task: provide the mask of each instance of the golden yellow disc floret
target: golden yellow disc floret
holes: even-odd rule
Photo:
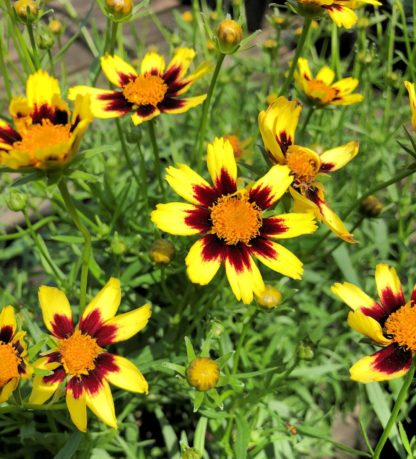
[[[193,360],[189,365],[186,372],[187,380],[190,385],[194,387],[199,391],[207,391],[214,388],[217,384],[219,380],[220,373],[220,369],[218,363],[210,358],[206,357],[198,357]]]

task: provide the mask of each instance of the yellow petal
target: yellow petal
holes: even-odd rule
[[[346,282],[342,283],[336,283],[331,287],[331,291],[350,307],[354,311],[364,308],[372,309],[377,304],[374,299],[369,296],[358,287],[356,285]]]
[[[11,327],[12,329],[11,338],[16,332],[16,320],[15,316],[14,309],[12,306],[8,305],[1,310],[0,315],[0,335],[1,333],[1,329],[4,327]]]
[[[100,319],[104,322],[114,317],[119,307],[121,300],[121,291],[120,280],[115,278],[110,278],[106,285],[104,286],[87,306],[82,315],[82,319],[84,319],[95,310],[99,312]]]
[[[167,68],[167,73],[173,69],[177,70],[177,74],[176,81],[182,79],[188,70],[196,54],[194,50],[190,48],[178,48],[175,53]]]
[[[405,305],[405,298],[400,280],[395,269],[385,264],[378,264],[376,267],[375,276],[377,291],[383,307],[387,314],[392,312]]]
[[[216,188],[221,187],[221,183],[224,177],[225,176],[235,183],[237,179],[237,166],[231,143],[223,138],[215,138],[213,144],[208,144],[207,157],[207,162],[208,170],[214,185]]]
[[[33,380],[32,386],[32,390],[31,394],[29,398],[29,404],[41,405],[47,401],[55,392],[58,388],[60,381],[57,381],[46,385],[43,381],[43,376],[35,376]]]
[[[357,21],[357,16],[353,10],[337,3],[336,5],[329,5],[325,7],[326,10],[333,21],[338,27],[344,27],[348,29],[353,27]]]
[[[191,204],[186,203],[172,202],[174,203],[162,204],[158,204],[155,210],[151,214],[151,221],[161,230],[172,234],[185,236],[199,234],[206,228],[198,226],[197,216],[201,211],[198,207]],[[196,216],[195,220],[195,224],[194,226],[192,216]],[[208,223],[208,213],[206,219]]]
[[[338,105],[343,106],[350,105],[362,102],[364,100],[364,96],[360,94],[348,94],[350,95],[339,96],[331,101],[331,105]]]
[[[182,82],[184,85],[180,90],[175,93],[175,96],[177,96],[185,93],[191,86],[195,81],[201,78],[211,71],[212,69],[212,64],[209,62],[204,62],[193,72],[187,76],[186,77]]]
[[[146,326],[151,315],[151,308],[150,304],[146,304],[139,308],[116,316],[105,322],[105,326],[116,327],[115,336],[111,339],[111,343],[114,343],[126,340],[130,338],[136,334]]]
[[[201,104],[207,98],[207,93],[202,95],[188,98],[174,99],[176,103],[172,106],[168,105],[164,105],[163,102],[159,105],[160,110],[164,113],[171,114],[178,114],[187,112],[188,110]]]
[[[316,80],[320,80],[329,86],[333,81],[335,77],[335,73],[332,69],[327,66],[325,66],[321,68],[316,76]]]
[[[411,119],[413,129],[416,129],[416,97],[415,86],[414,84],[409,82],[410,81],[405,81],[405,86],[408,92],[409,96],[411,113],[412,118]]]
[[[223,258],[222,253],[223,247],[214,235],[207,235],[194,243],[189,252],[185,260],[187,268],[187,274],[192,282],[202,285],[207,285],[213,278],[220,267]]]
[[[317,228],[314,216],[312,213],[289,213],[287,214],[281,214],[277,216],[263,219],[262,233],[268,237],[279,239],[298,237],[298,236],[315,232]]]
[[[106,380],[102,380],[99,388],[96,392],[92,393],[87,388],[86,393],[86,404],[97,417],[101,419],[104,423],[113,428],[117,428],[117,420],[115,414],[114,404],[111,392],[109,385]]]
[[[45,104],[52,106],[52,102],[55,96],[60,96],[60,90],[58,80],[50,76],[46,71],[40,70],[28,77],[26,85],[26,91],[28,104],[32,107],[35,105],[39,106]]]
[[[153,106],[150,111],[146,108],[146,110],[144,110],[139,108],[136,112],[131,115],[131,118],[134,125],[139,125],[146,121],[148,121],[158,116],[161,112],[158,108]]]
[[[83,432],[86,432],[87,428],[87,420],[86,399],[85,392],[80,395],[80,397],[76,398],[73,395],[71,390],[67,388],[66,393],[66,402],[69,413],[72,421],[78,429]]]
[[[20,378],[13,378],[8,382],[4,385],[4,386],[0,388],[0,404],[6,402],[10,397],[13,392],[17,387],[19,379]]]
[[[383,330],[380,324],[376,320],[360,311],[361,310],[357,310],[353,312],[349,312],[348,317],[348,323],[351,328],[363,335],[368,337],[377,343],[383,345],[387,345],[391,343],[391,340],[386,338],[383,334]]]
[[[326,151],[320,156],[321,164],[321,171],[326,172],[332,172],[337,170],[341,168],[351,161],[358,154],[359,150],[359,143],[355,141],[351,141],[351,142],[335,148]]]
[[[298,79],[302,80],[304,79],[309,80],[313,78],[308,61],[307,59],[300,57],[298,60],[298,70],[297,75]]]
[[[141,64],[141,74],[152,73],[156,73],[162,75],[164,71],[165,67],[165,60],[162,56],[155,52],[148,52],[144,57]]]
[[[38,293],[39,301],[42,312],[44,323],[48,330],[58,337],[64,338],[69,333],[73,330],[72,315],[71,307],[65,293],[57,288],[45,286],[41,286]]]
[[[125,358],[118,356],[114,356],[114,363],[118,366],[119,370],[115,372],[111,372],[106,375],[106,379],[112,384],[125,390],[138,393],[148,393],[148,383],[142,374],[135,365]]]
[[[112,56],[108,54],[101,57],[101,65],[103,72],[111,83],[118,87],[123,87],[129,81],[133,79],[137,74],[134,68],[120,57],[116,55]]]

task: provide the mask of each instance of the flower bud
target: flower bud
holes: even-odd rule
[[[260,294],[256,295],[257,302],[262,308],[267,309],[272,309],[278,307],[281,302],[282,296],[279,290],[271,285],[266,284],[265,289]]]
[[[224,327],[222,323],[218,321],[214,320],[212,323],[211,330],[212,335],[216,337],[220,337],[223,333],[224,331]]]
[[[111,243],[111,250],[114,254],[119,256],[123,255],[126,251],[127,249],[126,245],[119,237],[117,233],[115,233],[114,237]]]
[[[315,354],[312,345],[313,344],[309,341],[301,341],[301,342],[298,347],[297,351],[299,359],[304,360],[311,360],[313,359]]]
[[[207,391],[214,388],[217,384],[219,380],[220,373],[220,369],[218,363],[210,358],[206,357],[198,357],[191,361],[186,371],[186,375],[188,383],[199,391]]]
[[[54,46],[55,42],[55,37],[53,33],[49,27],[41,23],[39,23],[39,25],[36,36],[36,42],[38,47],[43,50],[48,50],[52,48]]]
[[[201,455],[196,449],[192,448],[186,448],[181,454],[181,459],[201,459],[202,457]]]
[[[39,7],[35,0],[17,0],[13,6],[18,17],[25,23],[29,22],[33,22],[37,17],[39,13]]]
[[[21,211],[26,207],[27,201],[27,195],[18,190],[13,188],[9,192],[8,196],[6,198],[6,204],[8,208],[12,211],[17,212]]]
[[[63,26],[63,25],[59,20],[55,19],[50,21],[48,26],[52,33],[56,35],[60,35],[62,34],[64,29]]]
[[[154,242],[150,250],[150,256],[155,263],[162,264],[169,264],[173,260],[175,253],[175,248],[172,242],[166,239],[159,239]]]
[[[371,218],[376,217],[380,214],[383,209],[383,205],[379,199],[375,196],[374,195],[370,195],[361,202],[360,207],[360,212],[365,216]]]
[[[183,12],[181,16],[184,22],[191,23],[193,22],[193,15],[191,11],[189,10],[187,10]]]
[[[237,50],[240,43],[243,38],[243,31],[241,25],[235,21],[231,19],[224,19],[219,25],[217,29],[217,35],[220,52],[224,54],[229,54],[233,53]]]
[[[105,0],[106,7],[108,12],[115,16],[118,20],[126,17],[130,15],[132,11],[133,7],[133,0]]]
[[[263,47],[267,50],[269,50],[277,48],[278,44],[276,40],[272,39],[268,39],[263,42]]]

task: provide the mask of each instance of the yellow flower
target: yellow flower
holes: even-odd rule
[[[187,10],[183,12],[181,16],[184,22],[191,23],[192,23],[193,19],[193,15],[192,12],[193,11]]]
[[[356,286],[347,282],[334,284],[330,290],[348,305],[352,310],[348,315],[348,324],[355,330],[374,341],[382,349],[369,356],[362,358],[350,368],[351,379],[363,383],[378,381],[385,381],[403,376],[409,369],[416,351],[416,287],[412,292],[410,301],[406,302],[400,280],[397,275],[395,269],[385,264],[376,265],[375,277],[379,302],[374,300]]]
[[[353,77],[345,78],[333,83],[335,75],[333,70],[326,66],[322,67],[314,78],[310,70],[309,64],[307,60],[303,58],[299,58],[298,63],[298,69],[295,73],[295,79],[298,88],[307,98],[311,104],[320,106],[331,105],[351,105],[362,101],[364,97],[360,94],[351,94],[358,85],[359,81]]]
[[[148,304],[134,310],[115,316],[121,301],[121,291],[119,279],[111,278],[105,286],[95,297],[83,312],[78,325],[74,327],[70,304],[64,293],[58,289],[45,286],[39,288],[39,300],[45,325],[52,334],[56,346],[34,363],[35,368],[52,371],[48,376],[35,376],[29,403],[41,405],[51,398],[61,384],[65,382],[66,394],[66,404],[73,422],[80,431],[87,431],[87,407],[106,424],[114,428],[118,427],[109,383],[126,390],[138,393],[148,393],[148,385],[142,374],[129,360],[106,351],[105,347],[111,344],[127,340],[145,327],[151,315],[151,310]]]
[[[292,213],[265,217],[262,213],[274,206],[288,188],[293,179],[287,166],[275,165],[267,174],[245,189],[237,190],[237,165],[231,144],[218,137],[213,144],[208,145],[207,163],[213,186],[186,165],[168,168],[166,179],[172,188],[189,203],[177,202],[158,205],[151,218],[158,228],[169,233],[183,236],[200,235],[201,237],[191,248],[186,258],[187,272],[191,281],[206,286],[213,278],[223,262],[229,283],[237,299],[247,304],[253,300],[253,293],[258,293],[264,290],[264,283],[261,274],[252,257],[256,258],[268,268],[295,279],[300,279],[303,272],[302,263],[295,255],[274,240],[294,237],[314,232],[316,228],[313,216],[305,213]]]
[[[187,380],[190,385],[200,391],[204,392],[212,389],[216,386],[219,380],[220,374],[220,367],[218,363],[210,358],[206,357],[197,357],[190,363],[186,371]]]
[[[306,15],[319,16],[317,15],[327,13],[334,23],[339,27],[344,27],[348,29],[352,28],[356,23],[358,19],[354,10],[367,4],[378,6],[382,4],[377,0],[296,0]]]
[[[410,101],[411,117],[411,121],[413,129],[416,130],[416,101],[415,84],[408,81],[405,81],[405,86],[408,92]]]
[[[262,111],[259,115],[259,125],[265,148],[272,161],[279,164],[284,164],[288,166],[293,177],[293,183],[289,190],[294,200],[294,212],[312,212],[318,220],[322,221],[338,236],[349,243],[356,242],[340,219],[328,206],[325,199],[323,185],[315,180],[320,176],[336,171],[348,163],[358,154],[359,146],[358,142],[353,141],[341,146],[325,151],[320,155],[313,150],[295,144],[295,133],[302,107],[296,100],[290,101],[282,96],[274,101],[266,111]]]
[[[138,125],[155,117],[161,113],[176,114],[182,113],[202,103],[206,99],[206,94],[189,98],[180,97],[188,91],[194,82],[210,71],[211,67],[209,63],[203,63],[193,73],[186,75],[189,68],[196,54],[194,50],[187,48],[178,48],[166,69],[164,57],[153,51],[147,53],[142,60],[140,74],[133,67],[118,56],[105,55],[101,59],[101,67],[108,80],[119,89],[113,90],[100,89],[86,86],[76,86],[70,89],[68,97],[74,99],[81,94],[89,94],[91,98],[91,110],[96,118],[111,118],[120,117],[132,112],[131,118],[134,124]]]
[[[29,168],[44,169],[51,169],[60,167],[68,163],[78,151],[82,136],[93,118],[90,111],[90,100],[88,96],[76,96],[72,118],[67,104],[61,97],[58,81],[50,76],[44,71],[40,70],[28,78],[26,86],[26,97],[14,97],[10,104],[9,110],[14,122],[15,128],[0,119],[0,165],[15,169]]]
[[[20,378],[29,378],[33,372],[33,368],[29,365],[27,357],[27,347],[24,340],[25,332],[21,331],[17,331],[16,320],[14,310],[12,306],[5,306],[0,313],[0,404],[6,402],[18,385]]]
[[[272,309],[278,307],[281,302],[282,296],[279,290],[271,285],[265,284],[265,289],[256,296],[256,301],[262,308],[267,309]]]

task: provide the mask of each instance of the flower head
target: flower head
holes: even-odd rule
[[[319,176],[336,171],[353,159],[358,154],[359,144],[353,141],[341,146],[325,151],[320,155],[313,150],[295,144],[295,132],[302,107],[296,100],[290,101],[284,97],[278,97],[269,107],[266,111],[262,111],[259,115],[259,125],[264,144],[270,159],[274,162],[280,164],[286,164],[289,168],[293,177],[292,185],[289,190],[295,202],[294,208],[295,212],[312,212],[318,220],[322,220],[334,233],[347,242],[355,242],[352,235],[348,231],[342,221],[328,206],[325,199],[323,184],[316,181]]]
[[[164,57],[154,52],[148,52],[142,60],[140,73],[118,56],[105,55],[101,59],[102,70],[110,82],[119,89],[113,90],[98,89],[86,86],[76,86],[70,89],[68,98],[74,99],[80,94],[89,94],[92,100],[91,109],[96,118],[109,118],[120,117],[132,112],[131,118],[135,125],[151,119],[162,113],[175,114],[183,113],[205,101],[206,94],[188,98],[181,97],[192,85],[196,81],[210,71],[210,65],[205,63],[198,67],[193,73],[186,75],[189,68],[196,54],[194,50],[187,48],[178,48],[166,69]]]
[[[0,313],[0,403],[6,402],[9,398],[11,394],[16,388],[20,378],[26,378],[30,377],[33,371],[28,363],[27,356],[27,347],[24,340],[25,332],[17,330],[16,320],[14,310],[12,306],[5,306]]]
[[[220,376],[220,367],[218,363],[214,360],[208,357],[198,357],[192,360],[187,368],[186,373],[188,383],[199,391],[207,391],[213,389],[217,384],[219,380]]]
[[[31,168],[40,169],[51,169],[60,167],[68,163],[78,151],[83,134],[92,120],[89,96],[77,96],[72,117],[67,104],[61,97],[59,85],[56,79],[48,75],[45,71],[40,70],[28,77],[26,85],[26,97],[16,97],[12,99],[9,110],[14,122],[14,127],[0,119],[0,165],[13,169]]]
[[[416,130],[416,101],[415,84],[408,81],[405,81],[405,86],[408,92],[409,96],[411,113],[411,121],[413,129]]]
[[[216,138],[213,144],[208,145],[207,163],[213,186],[186,165],[168,168],[166,179],[172,188],[189,203],[176,202],[167,204],[159,204],[151,216],[152,221],[162,230],[172,234],[188,236],[195,235],[202,236],[191,248],[186,258],[187,272],[191,281],[205,286],[212,280],[222,263],[224,263],[227,277],[233,291],[238,300],[249,303],[253,300],[253,294],[264,291],[264,284],[259,270],[253,260],[253,256],[269,268],[295,279],[300,279],[303,271],[302,264],[298,258],[285,248],[273,240],[293,237],[314,232],[316,228],[313,215],[293,213],[266,217],[262,213],[274,206],[293,180],[288,167],[277,165],[250,187],[237,190],[237,167],[231,143],[221,138]]]
[[[410,300],[406,302],[401,284],[395,269],[385,264],[376,265],[375,277],[379,302],[375,301],[355,285],[346,282],[342,284],[337,283],[332,286],[332,292],[348,305],[352,310],[348,316],[348,324],[355,330],[374,341],[378,345],[382,345],[382,349],[369,356],[362,358],[351,367],[350,374],[353,380],[364,383],[389,380],[400,377],[408,371],[411,365],[413,356],[416,352],[416,288],[413,289]]]
[[[378,6],[382,4],[377,0],[297,0],[300,9],[300,13],[306,16],[316,17],[322,14],[328,14],[334,23],[339,27],[344,27],[348,29],[352,28],[356,23],[358,19],[354,10],[367,4]]]
[[[351,94],[357,86],[359,82],[357,79],[349,77],[333,83],[335,72],[326,66],[320,69],[315,78],[313,76],[310,70],[309,65],[307,60],[303,58],[299,58],[298,63],[298,70],[295,74],[295,78],[299,91],[304,94],[309,102],[313,105],[321,106],[332,105],[351,105],[362,101],[364,97],[360,94]]]
[[[235,52],[243,38],[243,29],[239,23],[232,19],[225,19],[220,22],[217,28],[216,34],[220,51],[226,54]]]
[[[115,316],[121,300],[120,280],[112,278],[90,303],[84,311],[78,325],[74,327],[70,304],[64,293],[58,289],[45,286],[39,288],[39,300],[42,311],[44,323],[53,336],[56,346],[34,363],[35,368],[52,371],[49,376],[36,376],[29,402],[35,404],[43,404],[56,392],[61,383],[66,383],[66,402],[72,421],[80,431],[85,431],[87,427],[87,405],[97,417],[110,426],[116,428],[117,424],[114,409],[114,405],[109,383],[126,390],[138,393],[147,393],[148,385],[142,374],[129,360],[106,351],[105,347],[111,344],[126,340],[146,326],[151,314],[150,306],[146,305],[129,312]]]

